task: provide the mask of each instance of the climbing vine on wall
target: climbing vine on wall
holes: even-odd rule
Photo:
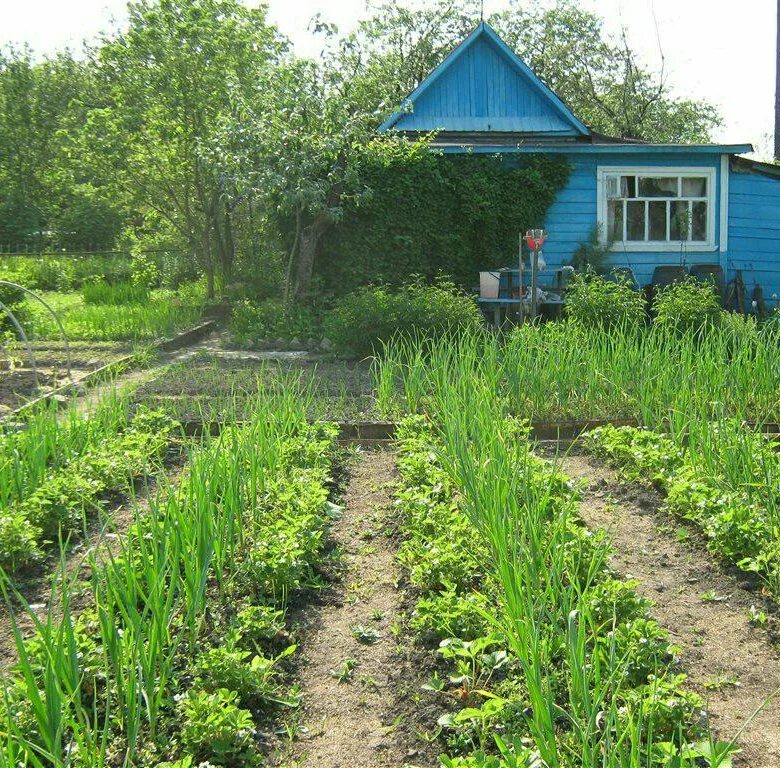
[[[368,283],[401,284],[415,274],[430,278],[442,273],[464,287],[476,284],[478,270],[512,264],[517,255],[518,232],[543,224],[547,210],[569,177],[570,167],[564,159],[550,156],[494,155],[443,155],[422,147],[410,149],[401,142],[376,142],[365,151],[359,172],[371,194],[364,195],[358,206],[346,212],[325,238],[318,264],[323,285],[337,293]]]

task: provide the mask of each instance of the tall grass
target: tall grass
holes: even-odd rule
[[[606,331],[565,322],[536,325],[526,324],[501,337],[486,331],[438,341],[415,338],[397,338],[388,343],[374,364],[380,406],[387,414],[417,411],[431,389],[433,376],[478,378],[492,383],[494,396],[506,401],[514,414],[536,420],[635,418],[649,427],[684,422],[694,415],[712,419],[726,415],[757,421],[780,421],[780,332],[774,327],[760,327],[753,321],[736,317],[703,335],[681,334],[658,327],[640,330],[628,328]]]
[[[185,285],[179,291],[161,290],[149,292],[145,301],[140,298],[141,292],[131,286],[112,286],[90,285],[83,288],[84,295],[73,293],[46,293],[45,298],[59,315],[68,338],[75,341],[139,341],[171,335],[178,330],[197,321],[201,314],[203,298]],[[52,316],[35,302],[28,301],[29,320],[25,321],[25,328],[29,335],[39,338],[59,338],[59,330]]]
[[[81,292],[86,305],[124,305],[137,304],[147,301],[150,295],[149,289],[144,286],[128,282],[113,283],[101,282],[93,282],[82,285]]]

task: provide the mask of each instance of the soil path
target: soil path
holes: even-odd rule
[[[770,696],[780,690],[780,655],[769,644],[766,633],[752,628],[747,618],[750,605],[761,603],[761,598],[741,587],[737,580],[722,571],[710,554],[695,545],[678,541],[674,533],[667,531],[672,518],[659,511],[661,500],[655,492],[622,486],[616,473],[596,460],[585,456],[569,455],[562,460],[562,470],[574,481],[582,481],[581,516],[590,529],[604,529],[612,535],[615,551],[611,564],[621,576],[638,580],[638,592],[653,602],[652,615],[669,632],[673,643],[682,649],[682,664],[691,684],[706,700],[713,728],[720,739],[731,739]],[[743,749],[734,764],[751,768],[778,768],[780,764],[780,693],[776,694],[745,728],[738,740]]]
[[[401,767],[409,755],[393,734],[393,722],[384,722],[383,713],[392,705],[400,666],[393,629],[402,615],[402,593],[395,584],[400,577],[394,541],[386,532],[392,510],[389,483],[395,474],[393,455],[388,451],[368,451],[362,453],[353,466],[346,491],[343,515],[332,526],[331,537],[342,553],[344,568],[341,579],[327,589],[321,605],[306,612],[302,618],[301,634],[304,639],[300,664],[300,676],[304,705],[303,734],[293,746],[291,755],[280,759],[279,765],[316,768],[364,768]],[[337,679],[347,660],[354,660],[354,666],[343,682]],[[358,639],[354,631],[359,625],[378,637]]]

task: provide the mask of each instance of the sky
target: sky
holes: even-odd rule
[[[663,61],[665,74],[676,96],[704,99],[717,105],[725,123],[713,136],[718,142],[753,143],[760,157],[771,156],[771,135],[773,131],[777,0],[641,0],[579,0],[579,5],[600,14],[608,31],[616,34],[625,26],[630,42],[644,63],[658,69]],[[28,44],[38,53],[52,53],[66,46],[78,50],[85,39],[89,40],[123,22],[125,0],[0,0],[0,44]],[[366,13],[366,0],[268,0],[270,17],[301,55],[317,56],[322,42],[308,31],[309,20],[317,13],[346,32]],[[485,0],[485,15],[508,6],[507,0]]]

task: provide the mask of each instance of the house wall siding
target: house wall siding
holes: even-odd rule
[[[721,180],[720,157],[673,153],[662,156],[637,153],[632,155],[599,153],[591,155],[571,155],[567,158],[572,167],[571,178],[549,210],[544,226],[549,232],[544,251],[546,260],[551,269],[569,264],[579,244],[586,241],[597,221],[597,170],[599,166],[699,167],[715,169],[715,194],[711,213],[715,218],[715,250],[693,252],[681,247],[679,252],[634,252],[614,251],[607,260],[610,265],[631,268],[640,286],[651,282],[655,267],[661,265],[721,264],[727,282],[734,278],[737,270],[741,270],[749,302],[755,285],[761,285],[768,308],[780,307],[780,179],[751,171],[728,170],[728,237],[724,251],[720,250]]]
[[[780,179],[751,171],[744,172],[731,169],[729,179],[729,237],[727,259],[730,278],[739,269],[742,273],[748,299],[752,298],[752,292],[756,283],[761,285],[768,307],[777,307],[780,294]]]
[[[715,217],[715,250],[701,251],[690,251],[683,247],[678,252],[630,251],[613,251],[606,262],[611,265],[631,268],[641,286],[651,281],[655,267],[661,265],[684,265],[720,263],[719,240],[720,218],[720,156],[706,156],[671,152],[666,155],[632,153],[631,155],[602,153],[588,155],[576,154],[567,157],[572,169],[570,179],[549,210],[545,221],[548,237],[544,250],[545,258],[550,267],[555,268],[569,264],[578,245],[588,240],[597,221],[598,198],[597,181],[597,169],[601,166],[639,166],[643,167],[710,168],[715,170],[715,193],[710,214]]]

